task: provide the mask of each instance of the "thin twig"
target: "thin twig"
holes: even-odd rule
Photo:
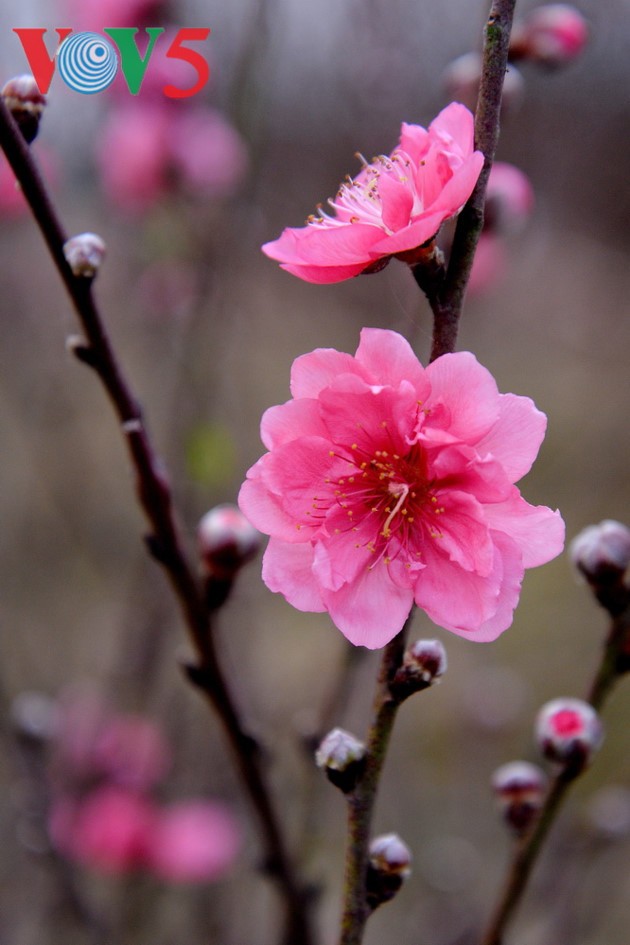
[[[499,137],[501,98],[508,57],[509,40],[516,0],[493,0],[484,33],[484,41],[482,75],[475,117],[475,147],[484,154],[484,164],[476,185],[467,203],[459,215],[447,269],[442,278],[437,279],[427,287],[424,274],[419,268],[416,274],[417,281],[428,297],[434,316],[433,342],[430,360],[455,350],[458,330],[466,290],[478,241],[483,227],[485,192]]]
[[[179,604],[197,659],[197,664],[188,670],[188,675],[211,702],[220,719],[259,822],[266,854],[266,868],[276,882],[284,901],[286,912],[285,943],[310,945],[312,937],[306,915],[306,893],[297,880],[277,815],[273,808],[257,745],[243,727],[231,692],[219,664],[213,639],[211,618],[200,583],[186,556],[173,510],[170,488],[165,471],[154,449],[145,426],[140,405],[124,375],[110,342],[92,292],[91,280],[74,275],[65,258],[63,246],[67,238],[29,150],[4,102],[0,99],[0,144],[14,172],[72,301],[86,339],[74,349],[78,357],[96,372],[104,387],[121,426],[136,476],[136,490],[139,502],[151,528],[146,544],[166,573]]]
[[[560,771],[552,781],[538,820],[532,830],[519,841],[509,868],[505,884],[500,894],[498,902],[482,941],[482,945],[502,945],[504,933],[522,898],[534,865],[550,829],[554,822],[570,786],[580,773],[567,768]],[[626,607],[625,611],[614,617],[599,666],[595,674],[587,699],[599,712],[616,682],[627,669],[628,649],[630,645],[630,607]]]
[[[402,660],[409,628],[413,617],[413,610],[400,633],[385,647],[380,667],[374,703],[374,714],[366,745],[366,764],[364,772],[356,787],[348,796],[348,831],[344,893],[344,902],[339,945],[358,945],[362,942],[364,930],[371,911],[366,898],[366,884],[371,824],[380,778],[395,719],[400,703],[391,693],[389,686]]]

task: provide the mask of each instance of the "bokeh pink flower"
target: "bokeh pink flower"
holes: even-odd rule
[[[236,817],[228,807],[219,801],[200,798],[180,801],[166,805],[155,799],[154,790],[165,778],[171,761],[170,749],[159,727],[150,719],[135,713],[114,713],[94,691],[84,688],[71,690],[62,698],[55,714],[50,771],[51,796],[48,817],[49,838],[58,853],[97,872],[121,875],[142,870],[165,882],[180,883],[212,882],[226,873],[233,865],[241,847],[241,830]]]
[[[415,601],[437,625],[474,641],[492,641],[511,624],[525,568],[541,565],[561,553],[565,526],[558,512],[526,503],[515,484],[530,469],[545,434],[546,419],[529,398],[499,392],[491,374],[468,352],[443,355],[424,369],[403,337],[392,331],[364,328],[356,356],[322,348],[295,360],[291,375],[291,400],[264,413],[261,435],[268,452],[249,470],[238,500],[243,511],[259,530],[271,536],[263,564],[263,580],[272,591],[281,592],[297,610],[329,613],[334,623],[352,643],[375,649],[384,645],[401,629]]]
[[[118,104],[107,117],[97,143],[96,158],[105,195],[116,206],[128,212],[145,212],[174,188],[201,198],[224,198],[233,195],[244,178],[248,165],[247,149],[240,135],[220,112],[208,106],[185,106],[167,99],[150,98]]]
[[[282,268],[307,281],[317,283],[334,283],[381,268],[394,256],[413,263],[418,248],[435,237],[443,222],[459,212],[471,194],[483,165],[483,155],[474,149],[474,121],[471,112],[460,103],[451,103],[434,120],[427,129],[419,125],[403,123],[398,147],[388,156],[380,156],[365,165],[357,176],[342,183],[336,197],[328,201],[334,213],[328,213],[320,208],[317,215],[309,216],[306,227],[285,229],[279,238],[261,247],[269,257],[280,262]]]

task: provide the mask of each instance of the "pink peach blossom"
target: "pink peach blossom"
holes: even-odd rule
[[[171,882],[195,882],[215,880],[228,871],[233,864],[240,846],[240,834],[236,820],[227,808],[214,802],[202,801],[190,801],[175,804],[162,810],[152,835],[148,851],[148,868],[161,879]]]
[[[406,340],[391,330],[363,329],[356,356],[322,348],[296,359],[290,376],[293,399],[264,413],[260,432],[268,451],[249,471],[238,500],[243,511],[258,529],[271,537],[263,562],[264,583],[302,611],[329,612],[334,623],[351,642],[373,648],[384,646],[401,628],[415,602],[439,626],[475,641],[492,641],[511,624],[525,568],[545,563],[562,551],[565,525],[557,512],[527,504],[514,484],[531,468],[545,433],[546,419],[529,398],[500,393],[490,373],[468,352],[444,355],[423,369]]]
[[[312,215],[304,228],[286,228],[277,240],[265,244],[262,248],[267,255],[281,263],[282,268],[307,281],[317,283],[334,283],[383,267],[393,255],[411,263],[415,251],[436,235],[443,222],[459,212],[471,194],[483,165],[483,155],[473,147],[474,120],[470,111],[461,104],[451,103],[436,117],[427,130],[421,126],[403,123],[398,147],[388,156],[380,156],[365,164],[358,176],[342,183],[336,197],[328,201],[335,215],[319,210],[317,216]]]

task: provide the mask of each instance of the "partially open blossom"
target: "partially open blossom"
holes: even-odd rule
[[[241,841],[240,832],[235,818],[227,808],[217,803],[204,801],[188,801],[172,805],[162,810],[154,826],[147,851],[147,864],[149,869],[160,878],[172,882],[197,882],[215,880],[225,873],[233,864],[239,850]]]
[[[282,268],[307,281],[317,283],[334,283],[383,267],[393,255],[412,263],[420,247],[435,236],[443,222],[459,212],[471,194],[483,165],[483,155],[473,147],[473,115],[460,103],[452,103],[439,114],[427,129],[419,125],[403,123],[398,147],[388,156],[380,156],[365,165],[355,179],[347,178],[330,204],[333,214],[320,210],[310,217],[304,228],[286,228],[278,239],[263,246],[263,252],[281,263]]]
[[[444,355],[423,369],[405,338],[392,331],[364,328],[355,357],[329,348],[316,350],[295,360],[291,378],[292,401],[266,411],[260,427],[267,452],[249,471],[238,498],[242,510],[259,530],[272,536],[263,561],[264,583],[302,611],[328,612],[336,625],[351,642],[373,648],[384,646],[401,629],[415,601],[436,624],[475,641],[493,640],[511,624],[525,568],[545,563],[562,551],[565,525],[557,512],[527,504],[514,484],[531,468],[545,433],[546,419],[529,398],[499,393],[493,377],[467,352]]]
[[[603,737],[603,728],[598,714],[590,704],[575,698],[557,698],[544,705],[538,713],[535,726],[535,736],[539,749],[548,759],[568,766],[578,772],[587,765],[602,743]]]
[[[512,32],[510,44],[510,59],[525,59],[550,66],[560,66],[572,60],[581,54],[588,40],[588,27],[584,16],[573,6],[566,4],[551,4],[535,8],[521,21],[516,23]]]

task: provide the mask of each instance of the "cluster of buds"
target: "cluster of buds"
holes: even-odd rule
[[[372,840],[369,850],[369,859],[366,883],[366,893],[368,905],[372,911],[382,904],[389,901],[394,897],[411,873],[412,854],[409,848],[396,833],[391,833],[378,836]]]
[[[441,642],[435,639],[419,639],[405,651],[402,663],[389,686],[391,693],[399,703],[414,693],[427,688],[437,681],[447,671],[447,657],[445,649]]]
[[[29,144],[35,139],[38,133],[40,122],[46,103],[46,97],[40,92],[33,76],[29,74],[25,74],[12,78],[5,84],[0,93],[6,106],[11,113],[25,141]]]
[[[224,603],[231,590],[235,577],[243,566],[254,557],[260,548],[261,536],[235,505],[225,503],[217,506],[208,511],[199,522],[197,528],[197,542],[205,580],[206,596],[209,607],[216,609]]]

